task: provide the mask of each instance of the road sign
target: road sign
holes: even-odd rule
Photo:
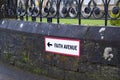
[[[48,37],[45,37],[45,51],[47,52],[51,52],[56,54],[60,54],[72,56],[78,56],[79,58],[80,54],[80,40],[69,39],[63,38]]]

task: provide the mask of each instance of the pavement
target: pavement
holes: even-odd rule
[[[0,80],[54,80],[56,79],[52,79],[48,77],[40,75],[38,75],[25,71],[22,70],[17,68],[10,65],[4,64],[0,62]]]

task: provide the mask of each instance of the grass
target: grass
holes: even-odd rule
[[[81,24],[83,25],[96,26],[104,26],[105,22],[104,20],[100,20],[88,19],[81,19]],[[60,20],[60,24],[73,24],[78,25],[78,19],[74,19],[66,18],[67,19],[63,18],[65,19],[61,18]],[[42,22],[45,23],[47,23],[47,19],[46,18],[42,18]],[[57,23],[57,19],[53,18],[52,24],[53,23]],[[36,18],[36,22],[40,22],[40,18]],[[111,26],[109,19],[108,21],[108,26]],[[28,21],[31,21],[31,17],[30,18],[29,16]]]

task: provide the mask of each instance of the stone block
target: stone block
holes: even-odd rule
[[[64,80],[65,75],[65,71],[63,69],[59,69],[59,68],[53,66],[49,66],[49,69],[48,76],[54,78],[58,80]]]

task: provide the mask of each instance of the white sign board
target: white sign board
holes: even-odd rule
[[[49,37],[45,37],[45,51],[47,52],[51,52],[57,54],[61,54],[71,56],[78,56],[79,58],[80,54],[80,40],[76,40],[63,38],[59,38]]]

